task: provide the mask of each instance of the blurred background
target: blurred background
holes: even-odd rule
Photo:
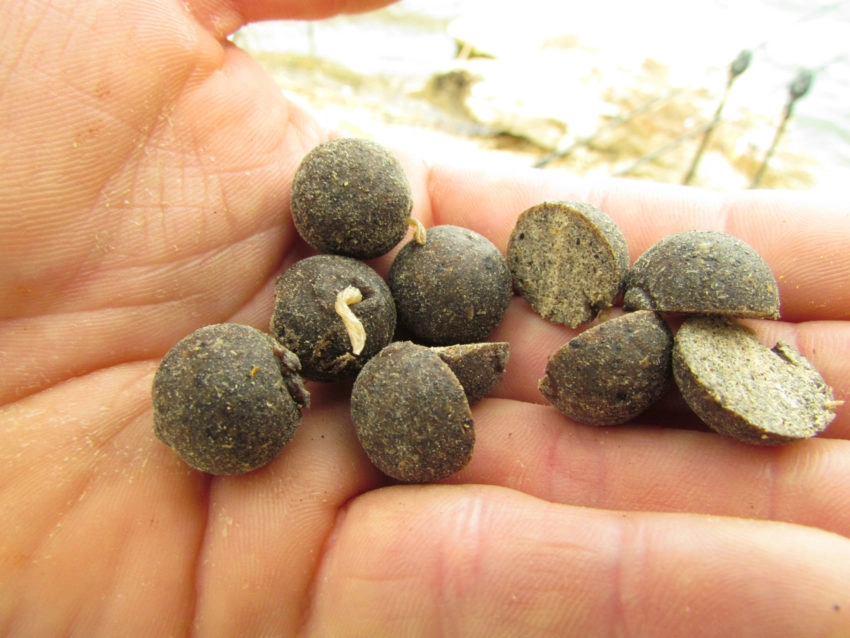
[[[313,22],[267,22],[247,26],[231,38],[265,65],[287,96],[311,110],[326,126],[394,146],[402,146],[430,159],[537,167],[583,175],[623,175],[673,183],[688,183],[723,190],[752,187],[839,190],[850,175],[850,3],[795,0],[669,0],[570,2],[527,0],[521,3],[497,3],[490,0],[403,0],[377,12]]]

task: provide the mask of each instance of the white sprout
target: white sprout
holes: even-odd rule
[[[353,286],[349,286],[338,293],[335,304],[335,310],[342,320],[348,333],[354,355],[358,355],[364,350],[366,339],[366,332],[361,322],[351,309],[350,305],[358,303],[363,299],[361,291],[357,288]]]
[[[407,225],[413,228],[413,239],[420,245],[425,245],[426,241],[426,230],[423,224],[417,219],[411,216],[406,221]]]

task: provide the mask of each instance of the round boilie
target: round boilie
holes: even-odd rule
[[[702,421],[718,433],[755,445],[772,445],[791,442],[815,436],[824,430],[836,416],[835,410],[842,403],[835,401],[833,392],[816,369],[792,346],[780,341],[771,349],[760,342],[751,328],[738,324],[730,318],[695,316],[684,321],[675,336],[673,352],[673,375],[684,399]]]
[[[525,210],[518,218],[509,240],[507,257],[515,288],[544,319],[574,328],[596,318],[601,311],[612,306],[621,289],[628,267],[628,248],[623,234],[607,214],[589,203],[568,201],[546,201]]]
[[[450,225],[429,228],[424,246],[412,239],[399,251],[391,267],[388,279],[389,285],[396,302],[399,320],[416,340],[429,345],[450,345],[484,340],[502,319],[512,296],[511,276],[506,260],[492,242],[472,230]]]
[[[291,353],[283,361],[280,346],[268,335],[252,327],[235,324],[217,324],[201,328],[181,340],[166,354],[155,373],[152,390],[154,431],[158,438],[173,449],[189,465],[204,472],[220,475],[245,473],[268,463],[291,439],[301,420],[299,405],[288,389],[285,376],[296,374],[290,369]]]
[[[304,240],[317,251],[367,259],[385,254],[404,238],[413,202],[410,186],[400,163],[387,149],[372,141],[356,138],[340,138],[316,146],[304,157],[293,179],[290,200],[292,216],[295,227]]]
[[[673,337],[665,322],[655,313],[650,311],[638,311],[611,319],[586,330],[552,354],[547,364],[545,376],[539,382],[539,390],[549,402],[563,413],[578,422],[590,425],[614,425],[624,423],[637,416],[660,398],[666,389],[671,375],[671,357]]]
[[[354,379],[366,362],[393,340],[396,324],[396,309],[391,293],[386,283],[376,271],[366,264],[352,258],[336,255],[316,255],[296,262],[282,274],[276,285],[274,308],[270,326],[272,335],[281,343],[299,357],[302,366],[301,375],[310,380],[329,382]],[[337,310],[341,294],[348,289],[357,290],[361,299],[347,306],[362,326],[363,347],[358,353],[357,343],[352,341],[352,330]]]
[[[471,457],[475,438],[471,414],[464,390],[447,364],[431,349],[408,342],[394,342],[366,364],[353,385],[351,400],[351,417],[360,443],[372,463],[384,473],[398,480],[408,482],[428,482],[447,477],[464,467]]]
[[[778,318],[780,301],[777,283],[768,265],[754,249],[740,239],[726,233],[714,231],[695,230],[673,234],[660,240],[639,257],[626,277],[623,305],[626,310],[638,309],[680,313],[723,315],[733,317],[753,317]]]

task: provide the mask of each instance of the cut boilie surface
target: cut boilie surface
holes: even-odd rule
[[[515,288],[544,319],[574,327],[594,319],[601,310],[611,307],[622,288],[623,280],[628,269],[628,250],[624,236],[607,214],[592,205],[582,202],[552,201],[541,203],[524,211],[518,218],[509,240],[507,257]]]
[[[694,412],[710,427],[720,433],[748,443],[764,445],[785,443],[815,436],[824,430],[835,417],[835,409],[841,402],[835,402],[832,391],[816,369],[793,346],[779,342],[772,349],[762,344],[750,329],[731,320],[717,317],[692,317],[685,321],[676,334],[673,352],[673,374],[683,397]]]

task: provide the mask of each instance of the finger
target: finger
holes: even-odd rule
[[[308,20],[332,17],[336,15],[360,13],[380,8],[398,0],[323,0],[319,1],[305,0],[230,0],[223,2],[219,0],[194,0],[188,5],[198,22],[219,39],[223,39],[249,22],[280,19]]]
[[[574,423],[549,406],[523,404],[499,399],[485,399],[473,408],[477,442],[469,465],[451,478],[451,482],[502,485],[554,502],[611,509],[702,513],[802,523],[850,536],[850,475],[845,471],[850,455],[850,442],[821,439],[800,442],[781,447],[759,447],[740,443],[709,432],[674,430],[644,426],[590,427]]]
[[[353,502],[339,521],[317,580],[307,633],[314,635],[424,635],[505,636],[538,635],[788,636],[843,635],[850,632],[850,540],[817,530],[784,524],[678,514],[625,513],[554,505],[508,490],[471,486],[430,488],[394,488],[368,493]]]
[[[434,166],[427,177],[435,221],[466,226],[487,236],[504,252],[517,215],[530,206],[548,199],[576,199],[590,202],[609,214],[626,236],[632,262],[655,242],[672,233],[693,229],[709,229],[726,231],[750,243],[769,264],[779,283],[782,317],[789,321],[820,319],[847,319],[850,315],[850,289],[846,285],[850,272],[850,262],[844,254],[850,238],[850,215],[846,205],[807,193],[755,191],[727,195],[693,188],[627,180],[580,181],[548,171],[510,172]]]
[[[391,4],[398,0],[321,0],[317,2],[313,0],[244,0],[233,3],[243,15],[250,20],[286,19],[314,19],[330,17],[336,15],[361,13],[376,9]]]
[[[348,421],[348,403],[324,388],[315,399],[295,437],[269,465],[247,475],[214,480],[209,495],[207,524],[198,559],[196,577],[198,585],[195,629],[199,635],[297,635],[308,605],[306,596],[322,555],[321,549],[334,524],[338,509],[355,495],[380,486],[387,481],[367,460]]]

